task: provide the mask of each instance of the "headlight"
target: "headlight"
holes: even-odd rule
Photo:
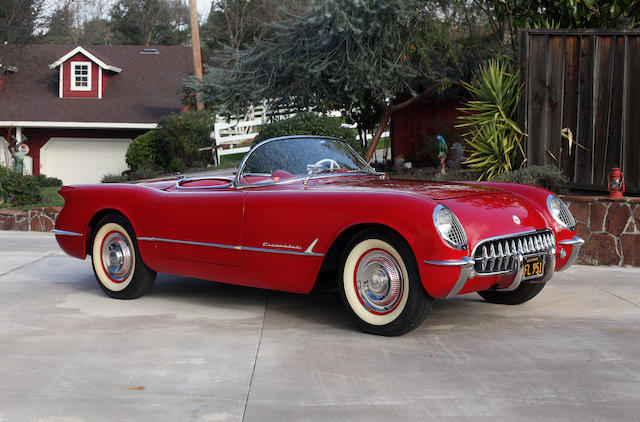
[[[568,208],[565,204],[561,199],[554,195],[549,195],[547,199],[547,206],[550,213],[555,220],[562,226],[567,229],[572,231],[576,229],[576,222]]]
[[[467,249],[467,238],[463,227],[458,219],[450,209],[442,205],[438,205],[434,210],[433,215],[433,220],[435,227],[442,238],[453,247],[457,249],[463,250]]]

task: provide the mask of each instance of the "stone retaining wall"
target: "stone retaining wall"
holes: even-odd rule
[[[56,218],[63,207],[43,207],[41,208],[33,208],[27,211],[7,209],[0,209],[0,230],[10,230],[25,231],[46,232],[51,231],[54,227]]]
[[[577,223],[577,235],[583,238],[586,243],[577,263],[592,265],[619,265],[640,266],[640,198],[625,198],[616,200],[605,197],[563,196],[562,198],[567,204]]]

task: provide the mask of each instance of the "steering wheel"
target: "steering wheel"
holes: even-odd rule
[[[340,164],[333,159],[329,158],[325,158],[316,162],[314,165],[315,166],[319,167],[328,164],[328,170],[336,170],[340,168]]]

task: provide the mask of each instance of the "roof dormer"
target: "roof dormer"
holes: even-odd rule
[[[120,73],[122,69],[106,63],[82,47],[78,46],[62,57],[48,66],[52,69],[59,68],[59,98],[94,98],[101,99],[110,76],[114,74]]]

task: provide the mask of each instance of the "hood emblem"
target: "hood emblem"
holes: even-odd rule
[[[522,224],[521,223],[521,221],[519,217],[515,215],[513,215],[512,218],[514,223],[518,225]]]

